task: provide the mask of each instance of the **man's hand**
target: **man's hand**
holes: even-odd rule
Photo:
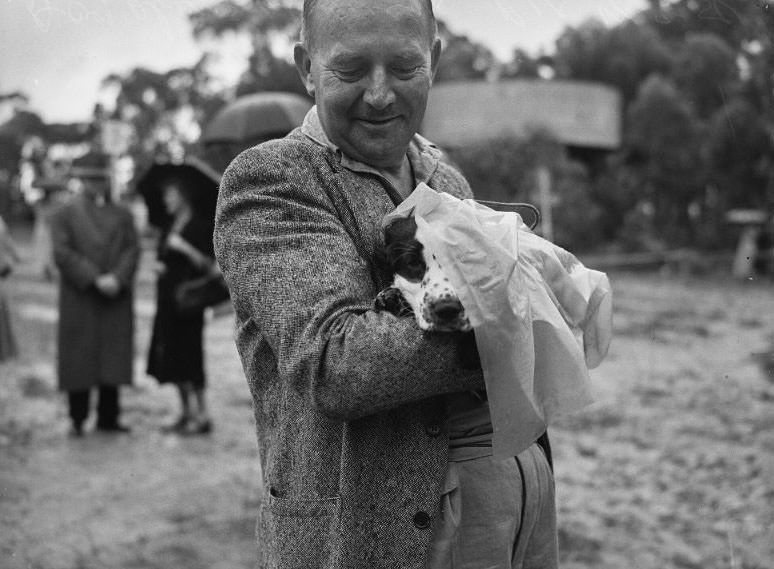
[[[114,274],[110,273],[106,273],[99,276],[95,281],[95,285],[102,294],[111,298],[116,296],[119,292],[121,288],[120,282]]]
[[[171,249],[176,250],[182,252],[186,252],[188,244],[182,237],[176,233],[171,233],[167,239],[166,245]]]

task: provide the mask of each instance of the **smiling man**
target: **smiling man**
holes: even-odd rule
[[[393,278],[381,261],[382,219],[420,183],[461,198],[472,197],[464,177],[440,160],[440,150],[417,134],[441,51],[430,0],[305,0],[301,40],[293,54],[302,80],[316,104],[300,127],[281,140],[266,142],[239,155],[223,175],[216,219],[215,242],[217,258],[229,285],[237,319],[236,342],[253,397],[264,495],[258,514],[259,568],[448,569],[463,567],[555,567],[556,541],[553,484],[547,459],[538,445],[501,464],[491,457],[492,428],[486,399],[473,395],[484,388],[482,370],[463,367],[458,351],[461,333],[424,334],[412,319],[373,310],[373,299]]]

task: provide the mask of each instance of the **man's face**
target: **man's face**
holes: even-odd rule
[[[110,181],[106,178],[89,177],[87,178],[81,178],[82,190],[83,194],[91,198],[104,197],[108,194],[110,187]]]
[[[428,93],[440,54],[440,41],[428,38],[427,21],[418,0],[381,0],[377,2],[358,0],[321,0],[312,18],[313,42],[308,52],[302,45],[296,46],[296,63],[308,90],[315,98],[320,120],[330,140],[350,157],[378,168],[393,168],[401,165],[412,136],[417,132],[424,114]]]

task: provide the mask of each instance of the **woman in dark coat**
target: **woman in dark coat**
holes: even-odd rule
[[[178,388],[181,405],[180,418],[164,430],[189,434],[202,434],[212,431],[212,423],[206,406],[203,342],[204,309],[179,310],[175,298],[175,291],[181,283],[205,274],[214,269],[212,237],[212,224],[198,216],[184,186],[171,180],[163,186],[164,205],[173,219],[160,240],[157,265],[157,307],[150,346],[147,372],[161,383],[174,383]]]

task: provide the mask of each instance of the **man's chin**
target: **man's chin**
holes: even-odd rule
[[[376,168],[388,168],[399,166],[402,162],[408,147],[408,141],[404,144],[396,144],[395,141],[402,138],[398,133],[393,133],[388,136],[380,137],[360,137],[356,140],[353,140],[351,145],[341,147],[344,152],[352,158]]]

